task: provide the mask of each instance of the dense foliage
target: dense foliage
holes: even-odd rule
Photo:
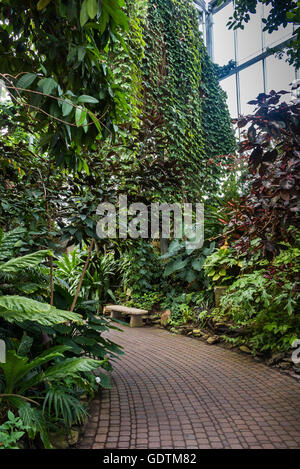
[[[33,447],[51,448],[53,434],[83,423],[88,414],[88,403],[100,386],[109,387],[112,364],[124,351],[104,334],[121,326],[102,315],[102,306],[112,302],[141,307],[158,314],[164,310],[172,310],[165,323],[171,326],[211,324],[214,319],[229,321],[237,335],[236,342],[249,344],[254,353],[288,350],[292,341],[300,332],[297,305],[299,298],[299,264],[293,259],[299,255],[296,244],[299,188],[299,104],[278,104],[283,92],[261,95],[253,102],[257,107],[255,114],[237,119],[238,128],[246,127],[246,137],[240,146],[241,157],[235,157],[235,140],[224,93],[218,83],[216,69],[205,50],[192,0],[41,0],[35,3],[6,0],[0,5],[0,72],[2,91],[0,106],[0,339],[6,341],[7,361],[0,364],[0,448]],[[101,239],[96,236],[97,206],[102,201],[116,203],[120,194],[126,194],[129,202],[205,202],[205,240],[201,249],[188,249],[186,239],[167,239],[167,252],[162,253],[159,239]],[[217,287],[229,288],[216,308],[213,289]]]
[[[278,253],[280,248],[280,241],[293,241],[293,231],[290,226],[297,226],[299,219],[299,179],[300,155],[299,151],[300,119],[300,104],[294,104],[289,105],[285,102],[278,104],[284,91],[278,93],[271,91],[269,95],[260,94],[256,100],[249,102],[257,107],[255,114],[239,118],[237,124],[239,128],[247,127],[246,138],[240,143],[240,151],[244,156],[249,154],[249,172],[248,183],[249,191],[234,205],[232,203],[228,215],[230,219],[226,236],[234,247],[243,251],[249,251],[251,240],[258,237],[261,241],[260,246],[267,257],[271,257]]]

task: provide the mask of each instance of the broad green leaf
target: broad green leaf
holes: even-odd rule
[[[101,35],[103,34],[109,21],[109,16],[106,10],[102,9],[100,18],[99,19],[100,31]]]
[[[52,254],[50,250],[42,250],[20,257],[14,258],[1,265],[0,266],[0,272],[6,272],[15,273],[26,268],[33,267],[38,265],[48,256]]]
[[[164,276],[167,276],[175,272],[176,271],[183,269],[187,264],[188,263],[188,259],[183,260],[179,259],[176,260],[172,262],[169,262],[165,269]]]
[[[84,0],[84,1],[81,7],[80,14],[80,24],[82,28],[87,22],[89,20],[89,16],[87,8],[87,0]]]
[[[80,95],[78,99],[78,103],[91,103],[95,104],[100,102],[95,98],[91,96],[85,95]]]
[[[213,281],[217,281],[220,277],[220,274],[218,273],[214,275],[212,279]]]
[[[185,276],[185,280],[189,283],[194,282],[192,281],[196,280],[197,276],[195,272],[191,269],[189,269]]]
[[[90,173],[90,171],[87,163],[86,160],[83,160],[83,167],[85,171],[87,174],[88,176]]]
[[[9,295],[7,296],[0,296],[0,317],[2,317],[9,322],[23,322],[27,320],[36,322],[45,326],[50,326],[69,321],[74,321],[82,324],[82,319],[81,315],[67,311],[61,310],[47,304],[36,301],[29,298],[15,295]]]
[[[74,107],[73,102],[68,99],[67,99],[63,102],[62,107],[62,113],[64,117],[70,114]]]
[[[107,389],[111,389],[111,381],[110,376],[104,373],[97,373],[97,375],[100,379],[100,384],[103,388]]]
[[[205,260],[205,258],[203,257],[199,259],[195,259],[192,261],[192,265],[193,269],[198,270],[196,271],[201,271],[203,267]]]
[[[38,4],[37,5],[37,9],[40,10],[44,9],[50,2],[52,0],[39,0]]]
[[[100,367],[103,363],[103,361],[96,360],[92,359],[82,358],[68,358],[61,362],[48,368],[45,372],[44,375],[45,378],[51,380],[56,380],[64,377],[68,375],[73,375],[79,372],[88,372]]]
[[[52,94],[53,91],[56,87],[57,89],[57,84],[55,80],[52,78],[42,78],[38,83],[39,87],[42,89],[43,93],[48,95]]]
[[[102,0],[102,6],[103,10],[107,12],[112,18],[114,22],[118,25],[123,26],[127,32],[129,28],[128,23],[128,19],[124,12],[119,8],[119,3],[115,0]]]
[[[41,287],[41,285],[36,283],[25,283],[17,286],[18,291],[19,291],[28,295],[34,293],[40,289]]]
[[[98,1],[96,0],[87,0],[87,10],[88,14],[91,19],[94,19],[98,11]]]
[[[87,111],[80,107],[77,107],[75,113],[75,120],[76,124],[78,127],[82,125],[83,124],[85,120],[87,115]]]
[[[8,350],[6,354],[6,363],[1,363],[0,368],[3,372],[5,377],[5,393],[12,393],[17,383],[27,372],[26,366],[28,362],[28,357],[19,356],[14,350]]]
[[[98,137],[101,137],[102,135],[101,126],[100,122],[95,115],[91,112],[89,112],[89,115],[92,120],[94,123],[98,131]]]
[[[82,46],[78,48],[77,56],[78,58],[78,62],[81,62],[85,56],[86,52],[86,51],[85,47],[82,47]]]
[[[23,75],[18,81],[16,85],[17,88],[27,89],[33,82],[37,76],[36,74],[32,73],[28,73],[24,75]]]

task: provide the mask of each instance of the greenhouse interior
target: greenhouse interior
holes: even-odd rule
[[[228,455],[217,450],[300,449],[300,248],[299,244],[300,134],[300,2],[289,0],[2,0],[0,9],[0,450],[99,450],[96,463],[128,465],[198,463],[205,454]]]

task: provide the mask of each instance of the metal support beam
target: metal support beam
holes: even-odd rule
[[[195,6],[201,8],[205,13],[206,11],[207,13],[206,4],[204,0],[194,0],[194,2]]]
[[[256,63],[262,60],[271,55],[272,55],[272,51],[279,51],[283,49],[284,47],[288,46],[289,42],[295,37],[292,37],[282,42],[275,47],[273,48],[267,49],[262,53],[258,55],[229,71],[227,75],[221,78],[220,78],[219,82],[235,74]]]
[[[214,56],[213,37],[213,24],[214,24],[212,11],[207,13],[206,18],[205,24],[206,36],[206,45],[208,53],[212,61],[214,61]]]

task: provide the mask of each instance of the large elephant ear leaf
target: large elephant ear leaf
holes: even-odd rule
[[[29,254],[24,256],[11,259],[0,266],[0,272],[11,273],[15,273],[26,268],[30,268],[34,267],[38,265],[48,256],[52,254],[52,252],[48,250],[41,250],[34,253]]]
[[[48,362],[57,357],[64,357],[64,352],[71,349],[69,348],[71,347],[64,345],[58,345],[46,350],[40,354],[37,358],[33,359],[28,365],[28,370],[30,370]]]
[[[26,373],[27,373],[27,369],[28,357],[24,357],[20,356],[13,350],[8,350],[6,356],[6,362],[0,364],[0,368],[1,368],[4,374],[5,378],[5,393],[12,393],[18,381],[23,378]]]
[[[103,361],[85,358],[68,358],[50,367],[45,371],[44,376],[46,379],[53,380],[64,378],[67,376],[75,375],[81,372],[89,372],[95,370],[103,365]]]
[[[24,392],[26,389],[31,388],[43,381],[55,381],[66,378],[66,376],[78,376],[78,372],[90,372],[103,365],[103,361],[86,358],[76,358],[74,357],[65,359],[55,364],[50,366],[44,371],[40,373],[36,374],[28,380],[23,380],[22,384],[20,388],[20,392]]]
[[[82,324],[83,322],[80,314],[58,309],[48,304],[39,302],[26,297],[14,295],[8,295],[6,296],[0,296],[0,317],[3,317],[7,321],[12,323],[17,322],[23,322],[27,320],[36,322],[44,326],[53,326],[53,325],[65,322],[72,321]]]

